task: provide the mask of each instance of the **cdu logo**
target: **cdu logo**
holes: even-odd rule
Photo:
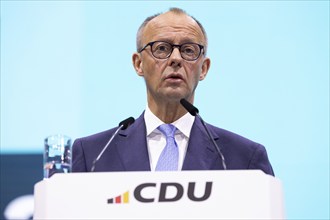
[[[175,202],[181,200],[185,196],[190,200],[195,202],[199,202],[207,200],[211,196],[212,190],[212,182],[206,182],[204,188],[202,195],[200,192],[196,196],[196,182],[189,182],[187,186],[183,186],[182,184],[173,182],[167,182],[165,183],[160,183],[159,187],[156,183],[143,183],[135,187],[133,195],[136,200],[143,203],[162,202]],[[107,200],[109,204],[117,203],[115,204],[129,203],[129,190],[123,194]],[[153,193],[149,194],[151,190]],[[186,195],[184,194],[186,190]]]
[[[129,203],[129,191],[126,192],[121,195],[119,195],[113,198],[108,199],[107,202],[109,204],[114,204],[112,203],[119,204],[125,203],[123,204]]]

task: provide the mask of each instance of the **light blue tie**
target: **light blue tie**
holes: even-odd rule
[[[161,154],[158,160],[157,166],[156,167],[156,171],[177,171],[178,169],[178,162],[179,156],[178,147],[174,137],[176,129],[176,127],[171,124],[163,124],[158,127],[158,128],[166,137],[166,145]]]

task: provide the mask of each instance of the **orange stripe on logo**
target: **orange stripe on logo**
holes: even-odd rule
[[[121,196],[117,196],[115,199],[115,203],[121,203]]]

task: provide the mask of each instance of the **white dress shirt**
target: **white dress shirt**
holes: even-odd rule
[[[157,127],[164,123],[156,116],[152,112],[147,105],[144,115],[145,122],[146,124],[147,144],[149,156],[151,171],[155,171],[159,156],[165,147],[166,143],[166,139],[165,135],[158,130]],[[179,153],[178,170],[181,170],[186,152],[191,131],[195,118],[191,114],[187,113],[179,119],[171,124],[177,128],[175,135],[175,139],[178,146]]]

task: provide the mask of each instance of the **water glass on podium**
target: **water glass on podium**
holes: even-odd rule
[[[60,134],[56,134],[58,135],[52,135],[44,139],[44,155],[43,159],[44,169],[44,179],[50,178],[53,174],[58,173],[67,173],[71,172],[72,160],[71,140],[70,137]]]

